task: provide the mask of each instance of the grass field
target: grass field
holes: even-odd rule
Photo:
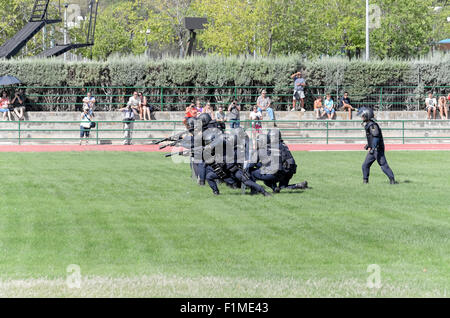
[[[175,164],[158,153],[84,152],[77,153],[3,153],[0,158],[1,173],[0,220],[0,296],[123,296],[196,297],[260,297],[441,296],[448,297],[450,290],[450,152],[388,152],[387,158],[400,183],[392,187],[376,163],[372,169],[371,184],[363,186],[360,167],[365,154],[361,152],[295,152],[299,168],[293,182],[308,180],[312,188],[306,191],[286,192],[269,198],[247,195],[222,187],[222,196],[214,197],[209,188],[194,185],[187,164]],[[81,288],[69,288],[66,283],[70,263],[81,267]],[[381,288],[367,288],[368,267],[372,263],[380,267]]]

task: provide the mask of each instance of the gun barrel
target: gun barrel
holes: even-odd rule
[[[174,153],[170,153],[165,155],[166,159],[168,157],[170,157],[174,155],[178,155],[183,156],[188,154],[188,152],[186,151],[179,151],[181,152]]]
[[[159,140],[155,140],[151,143],[154,144],[159,144],[163,142],[170,141],[176,141],[180,140],[182,136],[188,132],[189,131],[183,131],[168,137]],[[160,149],[162,149],[161,147]]]

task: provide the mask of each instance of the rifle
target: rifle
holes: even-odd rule
[[[176,146],[179,142],[179,140],[175,141],[171,143],[163,145],[162,144],[159,148],[160,150],[170,146],[171,147]]]
[[[154,144],[159,144],[163,142],[169,141],[173,141],[172,142],[180,140],[182,136],[188,133],[188,130],[184,130],[186,131],[183,131],[174,135],[158,140],[155,140],[151,143]]]
[[[165,154],[165,158],[170,157],[174,155],[186,156],[190,155],[190,156],[194,154],[194,153],[198,151],[202,151],[203,149],[203,147],[201,146],[199,147],[197,147],[189,149],[185,149],[185,150],[174,153]]]

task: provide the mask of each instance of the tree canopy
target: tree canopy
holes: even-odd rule
[[[189,35],[183,24],[183,18],[187,16],[207,17],[208,21],[205,30],[199,30],[197,49],[205,54],[228,56],[233,55],[244,55],[271,56],[295,54],[311,57],[346,55],[350,58],[361,55],[365,47],[365,0],[162,0],[101,0],[92,58],[103,60],[114,54],[141,54],[150,52],[154,56],[185,56]],[[432,44],[444,38],[450,37],[450,22],[446,21],[450,14],[450,2],[445,0],[371,0],[371,20],[375,21],[370,31],[371,55],[380,58],[411,58],[427,54]],[[24,25],[29,17],[34,0],[2,0],[0,4],[0,44],[12,36]],[[36,36],[21,55],[33,55],[43,46],[49,46],[52,39],[60,41],[63,23],[56,27],[48,27],[46,36]],[[70,29],[71,40],[81,41],[85,36],[86,25],[81,22],[81,27]],[[78,4],[86,13],[87,0],[68,0],[68,4]],[[51,0],[51,15],[57,15],[58,0]],[[85,56],[90,56],[90,49],[78,50]]]

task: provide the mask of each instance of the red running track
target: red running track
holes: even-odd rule
[[[0,148],[0,152],[62,152],[101,151],[117,151],[140,152],[171,152],[171,148],[168,147],[162,150],[160,150],[158,145],[90,145],[86,146],[74,145],[2,145]],[[288,147],[293,151],[363,151],[364,144],[293,144]],[[434,150],[437,151],[450,150],[450,144],[387,144],[385,149],[389,151],[398,150],[430,151]]]

